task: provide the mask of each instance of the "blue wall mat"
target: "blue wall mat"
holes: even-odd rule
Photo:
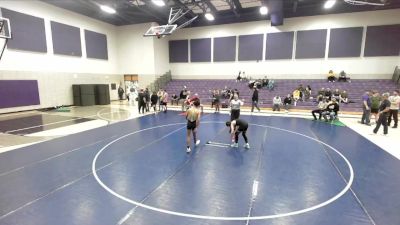
[[[293,47],[294,32],[281,32],[277,33],[267,33],[265,58],[266,60],[277,59],[292,59]]]
[[[104,34],[99,33],[87,30],[85,30],[85,36],[86,50],[87,58],[103,59],[107,60],[108,58],[107,40],[107,36]]]
[[[263,38],[264,34],[256,34],[254,35],[243,35],[239,36],[239,58],[238,56],[239,61],[261,60],[262,60],[263,52]]]
[[[363,27],[353,27],[351,28],[343,28],[331,29],[330,34],[329,51],[328,56],[329,58],[340,57],[360,57],[361,51],[361,47],[363,31]]]
[[[38,52],[46,53],[47,51],[46,39],[45,30],[44,19],[32,16],[14,11],[2,8],[2,17],[9,18],[12,32],[12,39],[9,40],[7,44],[7,48],[10,49]]]
[[[211,62],[211,38],[207,38],[203,39],[191,39],[190,42],[191,62]]]
[[[169,41],[169,61],[172,63],[184,62],[188,62],[188,40],[175,40],[173,41]]]
[[[214,38],[214,43],[213,60],[214,62],[235,61],[236,53],[236,36],[231,36],[229,37],[224,37]]]
[[[400,23],[395,25],[373,26],[367,26],[365,47],[364,56],[370,57],[377,56],[400,56]]]
[[[39,105],[40,103],[39,95],[38,84],[37,80],[0,80],[0,108],[8,108],[22,106]]]
[[[296,50],[296,54],[295,58],[297,59],[318,58],[324,58],[325,56],[326,38],[327,34],[327,30],[326,29],[322,29],[320,30],[316,30],[298,31],[297,34]]]
[[[73,56],[82,56],[81,44],[80,29],[80,28],[60,23],[52,21],[51,22],[52,38],[53,44],[53,48],[54,54],[68,55]]]

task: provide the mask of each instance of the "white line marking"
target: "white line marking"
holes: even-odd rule
[[[321,203],[307,208],[286,213],[277,214],[260,216],[248,217],[230,217],[212,216],[193,214],[184,213],[163,209],[148,205],[135,201],[117,193],[106,185],[100,179],[97,174],[96,165],[97,160],[102,152],[106,150],[109,146],[118,141],[129,136],[144,131],[164,127],[178,125],[182,124],[183,125],[187,123],[175,123],[171,124],[157,126],[136,131],[122,136],[110,142],[103,147],[99,151],[95,156],[92,163],[92,171],[93,175],[98,183],[107,191],[111,194],[120,199],[137,206],[162,213],[184,217],[201,219],[216,220],[235,221],[258,220],[262,220],[276,218],[286,217],[306,213],[318,209],[327,205],[335,201],[345,194],[350,188],[353,182],[354,178],[354,171],[351,164],[347,158],[341,153],[336,149],[329,145],[319,140],[300,133],[280,128],[265,125],[253,124],[249,125],[255,126],[274,129],[298,135],[315,141],[326,146],[338,154],[346,163],[349,169],[350,176],[346,186],[337,194],[331,198]],[[215,123],[224,123],[226,122],[214,121],[203,121],[202,124]]]
[[[253,184],[252,193],[252,199],[255,199],[258,193],[258,185],[259,185],[258,181],[254,180]]]
[[[121,225],[128,220],[131,215],[133,215],[133,214],[138,206],[135,206],[135,207],[128,211],[128,212],[124,217],[119,220],[117,224],[120,225]]]
[[[9,131],[4,132],[8,134],[13,133],[19,131],[24,130],[40,127],[46,126],[49,125],[57,124],[66,122],[82,119],[84,118],[76,118],[74,119],[64,120],[51,123],[43,124],[29,127],[17,129]]]
[[[225,145],[221,145],[211,144],[204,144],[206,145],[216,147],[224,148],[228,148],[230,146]]]
[[[213,142],[209,141],[209,142],[206,143],[209,144],[220,145],[225,146],[230,146],[230,144],[225,143]]]

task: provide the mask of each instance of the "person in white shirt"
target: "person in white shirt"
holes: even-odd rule
[[[275,96],[273,99],[273,111],[280,111],[280,106],[282,105],[282,101],[280,96]]]
[[[400,101],[399,91],[397,90],[396,90],[392,93],[394,94],[387,99],[391,102],[390,106],[390,110],[388,120],[388,126],[390,126],[392,120],[392,116],[394,121],[394,126],[391,128],[397,128],[398,124],[398,116]]]
[[[243,101],[238,99],[238,95],[236,93],[233,97],[233,98],[230,103],[231,111],[231,121],[232,121],[239,118],[240,114],[240,107],[244,104]]]

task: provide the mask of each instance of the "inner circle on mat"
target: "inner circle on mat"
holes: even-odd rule
[[[286,132],[304,137],[314,141],[327,147],[334,152],[340,156],[346,163],[349,169],[350,176],[348,181],[346,181],[347,185],[337,194],[331,198],[323,202],[316,205],[299,210],[293,211],[287,213],[273,214],[260,216],[246,217],[230,217],[212,216],[195,214],[183,213],[175,211],[159,208],[152,206],[133,200],[122,195],[116,192],[106,185],[102,181],[99,177],[96,170],[96,163],[98,158],[102,152],[106,150],[109,146],[118,141],[129,136],[145,131],[165,127],[180,125],[186,125],[186,123],[174,123],[172,124],[162,125],[148,128],[136,131],[122,136],[110,142],[103,147],[98,152],[95,156],[92,163],[92,172],[97,182],[107,191],[111,194],[120,199],[131,204],[151,210],[167,214],[184,217],[201,219],[218,220],[236,221],[259,220],[278,218],[296,215],[306,213],[323,207],[335,201],[346,193],[350,188],[353,182],[354,178],[354,172],[351,164],[347,158],[335,148],[315,138],[293,131],[288,130],[281,128],[266,125],[254,124],[250,124],[248,125],[272,129]],[[203,121],[202,124],[219,123],[224,123],[226,122],[214,121]]]

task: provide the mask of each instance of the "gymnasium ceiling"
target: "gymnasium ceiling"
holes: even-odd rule
[[[367,0],[370,1],[386,1],[386,6],[357,6],[346,3],[342,0],[337,0],[335,6],[328,10],[324,9],[325,0],[164,0],[168,5],[161,7],[155,5],[149,0],[40,0],[49,4],[81,14],[102,21],[118,26],[125,25],[149,22],[156,22],[160,24],[166,24],[169,16],[169,9],[172,7],[180,7],[186,9],[191,9],[185,17],[178,21],[178,25],[198,14],[200,16],[189,26],[194,27],[221,24],[262,20],[269,20],[271,14],[275,14],[282,19],[286,18],[330,14],[378,10],[400,8],[400,0]],[[113,14],[107,14],[99,9],[99,4],[111,6],[116,9],[117,13]],[[260,5],[267,5],[269,9],[268,15],[262,16],[259,12]],[[210,12],[215,16],[215,21],[207,21],[204,17],[204,12]]]

